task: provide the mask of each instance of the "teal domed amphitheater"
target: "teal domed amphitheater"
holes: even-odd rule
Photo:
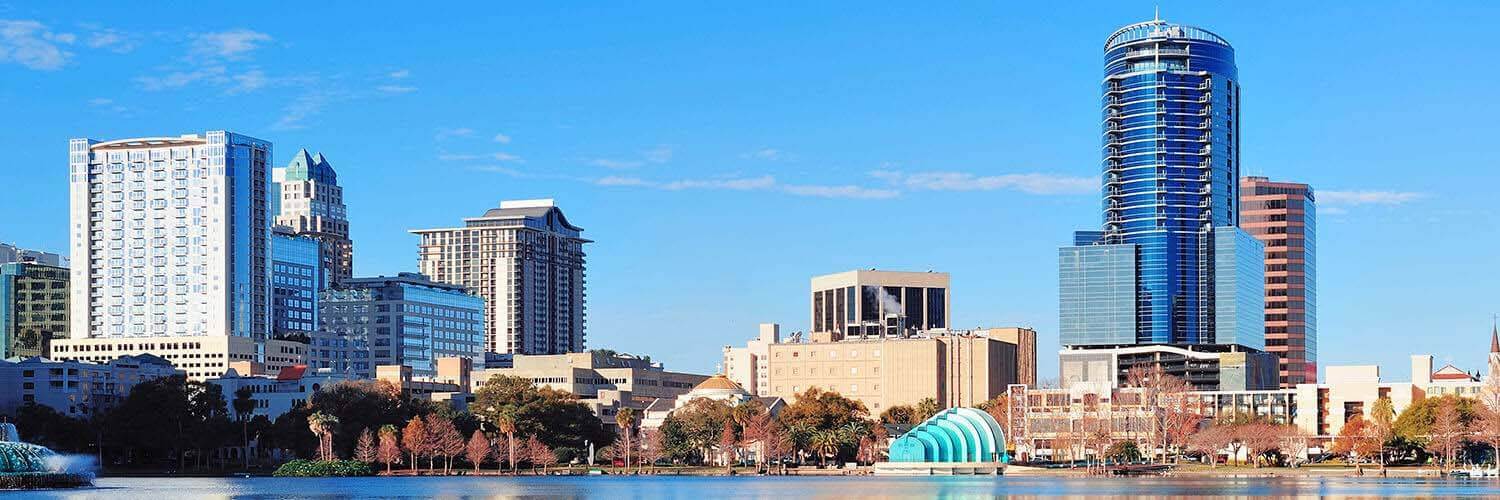
[[[1009,460],[1003,431],[997,421],[986,412],[971,408],[949,408],[938,413],[894,440],[889,449],[889,461],[877,465],[876,473],[895,474],[999,474]]]

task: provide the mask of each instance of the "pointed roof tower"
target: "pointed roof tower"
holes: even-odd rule
[[[337,175],[322,153],[311,154],[304,148],[297,151],[286,168],[285,180],[294,182],[298,181],[313,180],[324,183],[337,184]]]
[[[1492,340],[1490,350],[1490,354],[1500,354],[1500,329],[1497,329],[1497,326],[1492,324]]]

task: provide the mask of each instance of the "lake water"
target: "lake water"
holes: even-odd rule
[[[1267,478],[1241,479],[1203,478],[1068,478],[1031,476],[989,477],[614,477],[392,477],[315,479],[293,478],[100,478],[92,489],[0,493],[0,498],[97,498],[101,499],[248,498],[263,499],[288,498],[428,497],[459,498],[525,497],[624,498],[783,498],[818,497],[985,498],[1000,495],[1053,497],[1057,496],[1174,497],[1231,495],[1236,496],[1312,497],[1339,496],[1456,497],[1500,498],[1500,481],[1393,478]]]

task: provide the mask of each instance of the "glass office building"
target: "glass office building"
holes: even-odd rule
[[[313,238],[295,235],[289,229],[278,226],[274,229],[271,241],[272,267],[271,329],[274,338],[309,335],[318,327],[318,295],[326,286],[320,241]]]
[[[46,356],[52,340],[67,338],[69,331],[68,305],[69,295],[69,269],[32,262],[0,263],[0,359]]]
[[[434,282],[419,274],[401,273],[395,277],[354,278],[337,283],[322,295],[323,320],[327,335],[342,344],[326,345],[321,338],[316,338],[308,356],[315,361],[339,359],[339,345],[347,346],[347,366],[336,362],[328,367],[374,378],[376,365],[403,365],[411,367],[415,376],[430,377],[436,374],[435,360],[440,357],[468,357],[476,364],[484,363],[484,298],[467,293],[465,287]]]
[[[1239,87],[1233,49],[1225,39],[1200,28],[1154,20],[1125,27],[1112,34],[1105,43],[1105,72],[1102,89],[1102,230],[1075,232],[1073,245],[1060,252],[1061,334],[1064,346],[1095,346],[1145,344],[1180,345],[1234,343],[1257,349],[1263,347],[1260,334],[1250,335],[1249,328],[1262,329],[1244,310],[1244,283],[1264,278],[1258,261],[1248,266],[1254,239],[1238,230]],[[1122,285],[1129,271],[1130,291]],[[1121,307],[1124,300],[1134,301],[1130,308]],[[1129,309],[1129,321],[1120,309]]]

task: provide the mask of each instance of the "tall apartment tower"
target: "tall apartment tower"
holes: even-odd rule
[[[1105,43],[1105,73],[1101,89],[1102,229],[1075,232],[1073,245],[1060,249],[1060,329],[1065,358],[1069,349],[1133,348],[1139,346],[1177,346],[1192,350],[1259,351],[1264,348],[1262,245],[1239,227],[1239,87],[1233,47],[1224,39],[1204,29],[1158,20],[1129,25],[1110,35]],[[1258,387],[1269,375],[1256,369],[1250,386]],[[1064,359],[1064,374],[1072,368]]]
[[[1241,227],[1265,244],[1265,328],[1266,350],[1279,356],[1279,385],[1285,389],[1300,384],[1317,382],[1316,292],[1315,241],[1316,202],[1313,189],[1307,184],[1272,181],[1265,177],[1246,177],[1241,180]]]
[[[209,131],[201,134],[102,141],[75,138],[69,143],[71,219],[70,338],[53,343],[54,358],[105,361],[120,356],[147,353],[161,355],[197,379],[222,373],[231,361],[262,361],[264,342],[269,330],[268,165],[273,146],[266,141],[226,131]]]
[[[551,199],[502,201],[499,208],[491,209],[479,217],[465,219],[465,227],[411,230],[421,238],[418,251],[419,271],[436,282],[463,285],[486,300],[485,351],[506,354],[558,354],[583,351],[585,346],[585,256],[583,245],[592,242],[581,237],[582,228],[572,225]]]
[[[310,155],[306,149],[300,149],[287,166],[273,169],[270,201],[274,225],[289,227],[293,233],[314,238],[321,242],[325,273],[331,283],[352,277],[352,242],[349,237],[349,227],[346,208],[335,170],[321,153]]]

